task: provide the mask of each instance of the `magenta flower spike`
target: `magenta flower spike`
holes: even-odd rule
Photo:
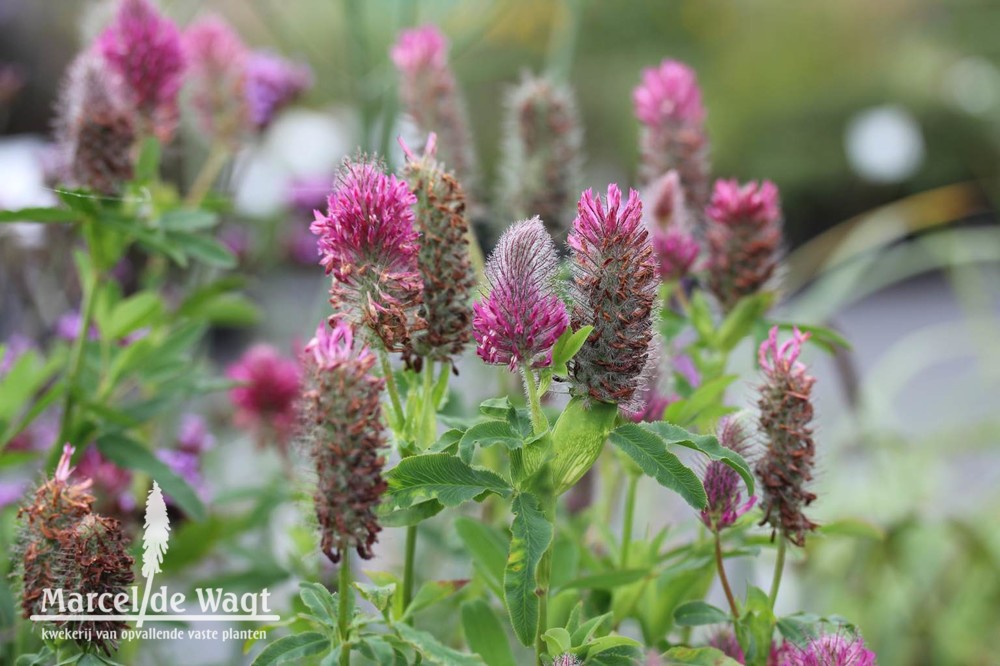
[[[310,68],[305,64],[294,62],[268,52],[258,51],[250,55],[247,65],[245,94],[251,128],[260,133],[271,124],[281,110],[298,98],[313,85],[313,77]]]
[[[265,344],[258,344],[247,350],[241,358],[227,369],[226,377],[240,383],[229,391],[230,400],[236,408],[235,422],[238,426],[251,429],[260,437],[269,432],[275,435],[278,445],[283,451],[291,436],[297,420],[295,405],[301,391],[301,371],[297,360],[284,357],[274,348]]]
[[[239,37],[226,22],[216,16],[208,16],[193,23],[184,31],[183,40],[192,82],[192,98],[204,131],[213,138],[230,143],[237,140],[246,123],[247,109],[244,99],[246,80],[246,65],[249,53]]]
[[[454,171],[458,180],[468,188],[472,182],[475,169],[475,155],[464,103],[453,73],[448,63],[448,42],[438,28],[431,24],[401,31],[396,43],[390,50],[390,56],[400,75],[400,93],[407,112],[423,134],[436,133],[438,137],[440,158]]]
[[[690,216],[686,208],[685,195],[677,171],[671,170],[656,180],[643,194],[643,220],[651,235],[655,255],[658,261],[660,278],[664,281],[676,281],[686,277],[693,268],[700,252],[700,247],[691,230]]]
[[[730,526],[741,516],[751,509],[757,501],[755,495],[743,502],[742,493],[743,481],[737,472],[721,461],[714,460],[707,463],[702,482],[708,498],[707,506],[700,513],[701,521],[711,530],[717,532]],[[745,458],[750,448],[749,435],[739,421],[727,418],[720,422],[717,432],[719,442],[722,446],[739,454]]]
[[[815,495],[804,487],[812,478],[815,450],[810,424],[814,412],[810,396],[815,379],[807,374],[807,369],[798,359],[802,345],[810,336],[795,329],[791,339],[778,345],[778,329],[775,325],[759,350],[759,363],[766,379],[759,389],[758,405],[760,410],[758,427],[766,442],[766,451],[755,467],[762,489],[762,506],[765,513],[763,521],[796,545],[804,546],[806,534],[817,526],[803,514],[803,509],[816,499]]]
[[[309,386],[303,395],[303,409],[310,431],[308,439],[317,475],[317,485],[314,495],[315,510],[319,526],[321,551],[334,563],[339,562],[345,551],[353,549],[364,559],[373,557],[372,548],[381,529],[375,511],[387,485],[380,474],[385,463],[381,453],[386,444],[379,400],[386,380],[371,373],[377,357],[366,347],[358,345],[350,325],[338,320],[332,329],[324,323],[317,328],[316,335],[305,348],[304,361],[310,372]]]
[[[474,305],[473,334],[477,344],[477,353],[486,363],[507,366],[512,372],[525,363],[534,369],[551,365],[552,347],[568,326],[568,317],[565,306],[556,293],[554,285],[557,269],[557,259],[554,243],[538,217],[513,224],[504,232],[486,265],[485,272],[490,291]]]
[[[644,182],[650,183],[671,169],[676,170],[687,195],[690,211],[698,219],[708,199],[709,187],[708,141],[704,126],[705,112],[700,91],[694,70],[682,63],[665,58],[658,67],[644,69],[641,82],[633,92],[635,114],[642,125],[641,149],[642,155],[642,174]]]
[[[172,138],[178,119],[178,97],[185,65],[184,54],[180,32],[174,23],[159,13],[150,0],[121,0],[113,21],[98,38],[95,47],[110,67],[122,77],[130,101],[135,107],[142,121],[141,131],[155,134],[164,144]]]
[[[408,350],[410,333],[423,327],[415,311],[420,304],[423,285],[417,263],[419,248],[413,208],[416,199],[405,182],[383,172],[379,163],[363,159],[345,163],[334,191],[328,198],[328,209],[325,215],[315,210],[315,219],[310,228],[319,238],[320,262],[332,277],[331,298],[335,318],[344,318],[352,324],[369,329],[388,352]]]
[[[578,214],[568,238],[568,244],[572,252],[573,296],[572,329],[589,325],[595,328],[572,362],[571,375],[578,393],[606,402],[620,404],[628,411],[635,411],[634,399],[649,365],[652,337],[652,312],[659,282],[649,234],[641,223],[642,206],[636,191],[632,190],[623,206],[620,189],[613,184],[608,187],[605,203],[591,190],[584,192],[578,204]]]
[[[721,180],[716,182],[711,203],[707,210],[709,220],[707,233],[709,288],[726,312],[730,311],[741,298],[757,293],[767,287],[778,268],[783,237],[778,191],[774,184],[768,181],[748,183],[742,186],[736,180]]]
[[[783,654],[785,658],[781,666],[876,666],[876,654],[867,647],[861,635],[854,636],[839,634],[825,634],[812,640],[803,648],[794,647]]]

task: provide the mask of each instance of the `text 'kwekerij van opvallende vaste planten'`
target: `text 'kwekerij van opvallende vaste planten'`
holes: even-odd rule
[[[298,326],[304,340],[290,357],[265,344],[254,345],[219,378],[204,357],[208,331],[255,313],[236,268],[244,247],[218,224],[231,213],[220,183],[233,155],[265,130],[279,111],[316,82],[305,66],[248,48],[222,18],[201,15],[181,30],[147,0],[119,0],[101,31],[70,65],[58,109],[58,150],[50,170],[59,205],[0,212],[0,221],[46,222],[70,238],[79,304],[47,344],[12,339],[3,350],[0,443],[23,464],[42,459],[41,482],[17,492],[16,540],[10,558],[20,622],[13,634],[20,664],[132,662],[141,651],[134,630],[163,616],[235,614],[247,622],[275,614],[245,646],[254,664],[714,664],[867,666],[876,662],[857,629],[842,617],[775,613],[784,568],[820,527],[810,516],[816,448],[807,345],[827,350],[846,343],[831,330],[774,320],[771,312],[780,291],[783,238],[779,190],[772,182],[713,179],[702,97],[693,69],[670,59],[642,71],[632,99],[641,139],[639,181],[581,189],[583,131],[570,86],[557,75],[527,75],[508,94],[498,192],[484,192],[460,88],[448,62],[448,41],[434,25],[403,30],[389,52],[409,126],[397,169],[389,156],[356,151],[321,189],[304,246],[313,279],[330,285],[325,313]],[[227,390],[240,426],[284,463],[284,483],[240,496],[212,497],[200,467],[213,439],[196,407]],[[283,563],[267,560],[269,577],[248,579],[212,564],[211,547],[246,528],[218,511],[235,503],[254,506],[253,516],[294,498],[297,552]],[[202,169],[181,188],[166,177],[184,109],[208,144]],[[659,532],[636,523],[637,488],[645,476],[660,486],[664,510]],[[429,559],[444,540],[457,552],[461,580],[428,579]],[[763,588],[728,574],[741,559],[758,557],[775,566]],[[751,348],[757,355],[754,372],[741,378],[729,370],[734,350]],[[226,543],[259,562],[270,556],[249,536]],[[729,393],[743,384],[757,396],[743,412]],[[198,584],[177,583],[178,570],[198,565]],[[267,588],[287,579],[298,583],[298,597]],[[492,395],[463,408],[464,395]],[[38,627],[71,629],[62,639]]]

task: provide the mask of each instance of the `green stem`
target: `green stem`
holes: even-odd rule
[[[405,421],[405,417],[391,365],[388,356],[384,350],[380,350],[379,353],[382,371],[386,382],[386,386],[397,423],[401,426]]]
[[[414,581],[414,566],[417,535],[417,525],[407,526],[405,550],[403,585],[403,608],[407,609],[412,601]],[[406,621],[412,625],[412,617]]]
[[[718,574],[733,616],[734,623],[738,622],[739,618],[739,611],[725,571],[723,560],[720,535],[718,531],[714,531],[715,543],[715,555]]]
[[[351,599],[351,584],[350,555],[345,553],[341,561],[339,574],[338,595],[339,606],[338,611],[338,625],[341,641],[340,666],[350,666],[350,651],[349,634]]]
[[[775,566],[769,597],[772,608],[772,610],[776,601],[782,578],[785,561],[786,549],[786,540],[783,533],[779,535],[779,541]]]
[[[534,435],[540,435],[548,429],[548,422],[541,408],[539,393],[534,374],[529,365],[526,363],[522,365],[523,377],[527,392]]]
[[[429,358],[423,358],[423,398],[422,402],[423,408],[420,433],[423,440],[423,448],[430,446],[436,440],[436,405],[433,400],[434,384],[433,370],[434,362]]]
[[[538,625],[536,631],[535,647],[537,666],[543,666],[542,657],[546,650],[546,646],[543,637],[547,630],[547,603],[551,571],[552,545],[550,544],[540,560],[536,576],[539,598],[539,610]]]
[[[635,507],[638,485],[639,476],[635,474],[630,474],[627,488],[621,552],[621,569],[627,568],[632,537]]]
[[[81,310],[80,328],[72,350],[62,414],[59,432],[57,440],[54,444],[57,449],[61,448],[67,441],[72,423],[72,415],[74,408],[76,390],[83,364],[84,349],[89,338],[89,334],[93,319],[96,301],[95,296],[98,283],[98,276],[95,272],[91,271],[90,275],[83,276],[85,283],[83,287],[83,300]]]
[[[212,146],[204,163],[192,184],[185,201],[186,206],[194,208],[199,206],[211,188],[227,160],[230,151],[221,144],[216,143]]]

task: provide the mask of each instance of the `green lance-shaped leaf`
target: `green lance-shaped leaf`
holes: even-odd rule
[[[558,420],[552,432],[554,456],[551,465],[555,493],[559,495],[570,489],[590,468],[599,456],[608,435],[613,428],[619,411],[615,405],[574,397],[569,403]]]
[[[701,482],[695,473],[683,464],[677,456],[667,450],[667,444],[661,437],[635,424],[626,424],[614,430],[609,437],[610,441],[630,457],[648,475],[654,478],[662,485],[678,493],[693,507],[699,509],[704,508],[707,503],[707,497]]]
[[[663,422],[641,423],[639,427],[654,433],[664,440],[669,445],[677,445],[696,450],[706,455],[713,460],[718,460],[730,467],[740,475],[747,487],[749,494],[753,494],[755,487],[754,476],[744,458],[734,451],[723,446],[719,443],[717,438],[711,435],[698,435],[691,433],[680,427],[670,423]]]
[[[514,516],[510,549],[504,574],[504,596],[510,618],[516,635],[524,646],[532,645],[539,618],[539,599],[536,593],[536,572],[538,564],[553,537],[553,526],[546,518],[536,497],[527,493],[521,493],[514,498],[512,505]]]
[[[386,500],[389,505],[398,508],[406,508],[425,500],[435,499],[445,506],[456,506],[487,491],[506,496],[511,489],[503,478],[491,471],[469,466],[456,457],[445,453],[419,455],[406,458],[385,475],[388,485]]]

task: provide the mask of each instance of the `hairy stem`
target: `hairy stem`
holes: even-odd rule
[[[629,474],[628,486],[627,487],[621,551],[621,569],[627,568],[632,537],[635,507],[638,486],[639,476],[635,474]]]
[[[776,601],[782,578],[785,561],[786,549],[786,540],[783,533],[779,535],[779,541],[775,566],[769,597],[772,608],[772,610]]]
[[[350,666],[350,650],[349,636],[351,589],[350,553],[344,553],[340,566],[339,574],[338,595],[339,606],[338,611],[338,627],[341,640],[340,666]]]
[[[405,416],[399,394],[390,362],[387,354],[384,350],[380,350],[379,355],[382,372],[386,382],[386,386],[390,399],[394,414],[395,419],[398,424],[403,424],[405,421]]]
[[[522,365],[522,372],[527,393],[531,416],[533,431],[535,435],[543,434],[548,428],[548,421],[542,411],[538,389],[534,374],[529,365],[526,363]]]
[[[734,623],[738,621],[739,617],[739,611],[726,574],[723,561],[720,532],[714,530],[715,551],[715,555],[719,578],[722,585],[734,619]]]
[[[403,608],[407,609],[412,601],[414,581],[414,566],[417,535],[417,525],[411,525],[407,527],[406,535],[403,586]],[[412,617],[406,621],[412,625]]]
[[[225,165],[230,151],[221,144],[217,143],[212,146],[204,163],[192,184],[185,201],[186,205],[190,207],[198,207],[211,188],[222,169]]]

